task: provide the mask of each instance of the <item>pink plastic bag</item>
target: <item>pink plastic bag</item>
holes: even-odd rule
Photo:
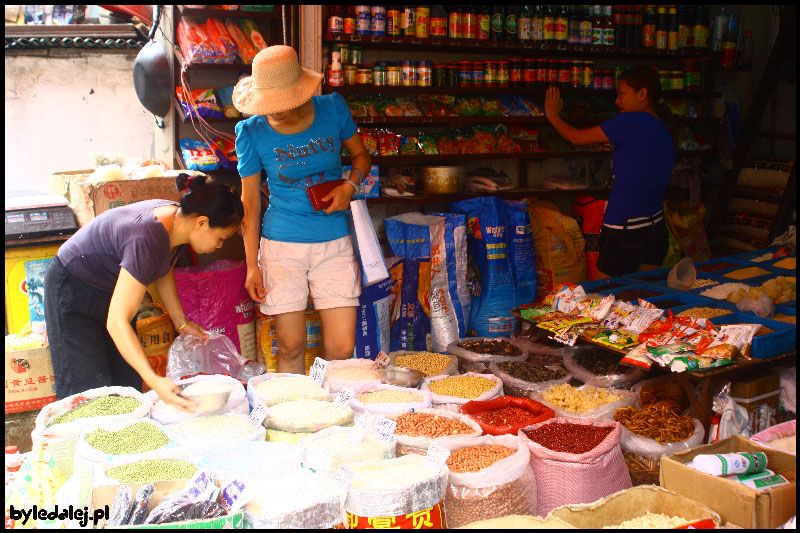
[[[250,360],[256,360],[255,325],[254,305],[244,286],[246,275],[245,263],[228,260],[222,260],[206,266],[175,268],[175,276],[178,293],[188,319],[194,321],[208,330],[222,334],[228,337],[242,356]]]
[[[525,428],[518,432],[519,438],[527,444],[531,452],[530,461],[534,471],[537,485],[537,515],[544,516],[557,507],[571,504],[590,503],[621,490],[632,488],[632,483],[620,445],[621,427],[618,423],[566,418],[554,418]],[[569,423],[614,428],[604,440],[593,449],[583,454],[571,454],[551,450],[531,440],[525,432],[553,423]]]

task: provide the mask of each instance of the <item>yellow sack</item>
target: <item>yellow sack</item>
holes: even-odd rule
[[[529,204],[528,211],[530,216],[536,255],[538,296],[541,297],[552,292],[559,285],[565,283],[579,284],[586,280],[587,266],[584,238],[580,227],[576,220],[561,213],[554,204],[546,200],[531,200]]]

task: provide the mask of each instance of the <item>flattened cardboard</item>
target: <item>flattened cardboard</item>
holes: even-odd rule
[[[661,457],[660,482],[661,486],[705,505],[719,513],[723,521],[745,528],[766,528],[773,529],[783,524],[796,514],[796,456],[772,449],[760,446],[741,436],[737,435],[715,443],[704,445],[668,456]],[[734,481],[705,474],[685,465],[701,454],[722,454],[734,452],[764,452],[768,459],[768,468],[787,478],[792,484],[777,487],[764,491],[758,491]]]

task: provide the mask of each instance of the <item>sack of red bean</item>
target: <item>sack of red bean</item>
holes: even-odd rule
[[[447,348],[447,352],[458,357],[458,367],[460,372],[467,372],[488,373],[491,361],[525,361],[529,354],[510,339],[502,338],[469,337],[450,343]]]
[[[474,439],[458,437],[445,437],[434,440],[434,446],[438,445],[451,451],[447,464],[450,470],[445,499],[445,508],[448,528],[456,528],[480,520],[512,515],[537,515],[537,487],[530,461],[530,454],[526,445],[513,435],[485,436]]]
[[[501,396],[503,392],[502,380],[493,374],[466,373],[456,376],[448,376],[444,375],[431,377],[423,383],[421,390],[430,390],[432,405],[436,408],[450,410],[456,412],[463,405],[472,400],[488,400]]]
[[[439,409],[419,409],[412,413],[407,412],[391,414],[385,416],[396,422],[395,437],[397,442],[396,453],[398,457],[411,454],[418,455],[426,455],[429,446],[433,440],[440,437],[456,435],[465,438],[476,438],[482,435],[482,430],[479,424],[466,415]]]
[[[567,373],[560,364],[544,364],[533,361],[507,361],[499,362],[493,361],[489,366],[490,372],[500,378],[503,382],[504,393],[510,396],[527,397],[532,393],[543,390],[551,386],[566,383],[571,379],[571,375]]]
[[[564,353],[563,364],[571,376],[587,385],[604,388],[628,388],[640,380],[646,375],[644,370],[620,364],[622,356],[607,352],[592,346],[580,345],[571,348]]]
[[[507,396],[485,401],[472,401],[459,408],[461,412],[469,416],[478,423],[484,432],[489,435],[503,435],[507,434],[516,435],[520,429],[549,419],[554,416],[553,410],[529,398],[523,398]]]
[[[618,423],[565,418],[553,418],[546,421],[520,430],[518,436],[530,449],[530,461],[537,480],[537,511],[540,516],[546,515],[553,509],[562,505],[593,502],[612,493],[632,487],[632,483],[620,445],[621,428]]]

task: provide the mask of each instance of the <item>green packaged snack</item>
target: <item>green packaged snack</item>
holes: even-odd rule
[[[436,141],[434,137],[430,135],[426,134],[422,134],[418,136],[419,143],[421,143],[422,149],[424,155],[439,155],[439,153]]]

